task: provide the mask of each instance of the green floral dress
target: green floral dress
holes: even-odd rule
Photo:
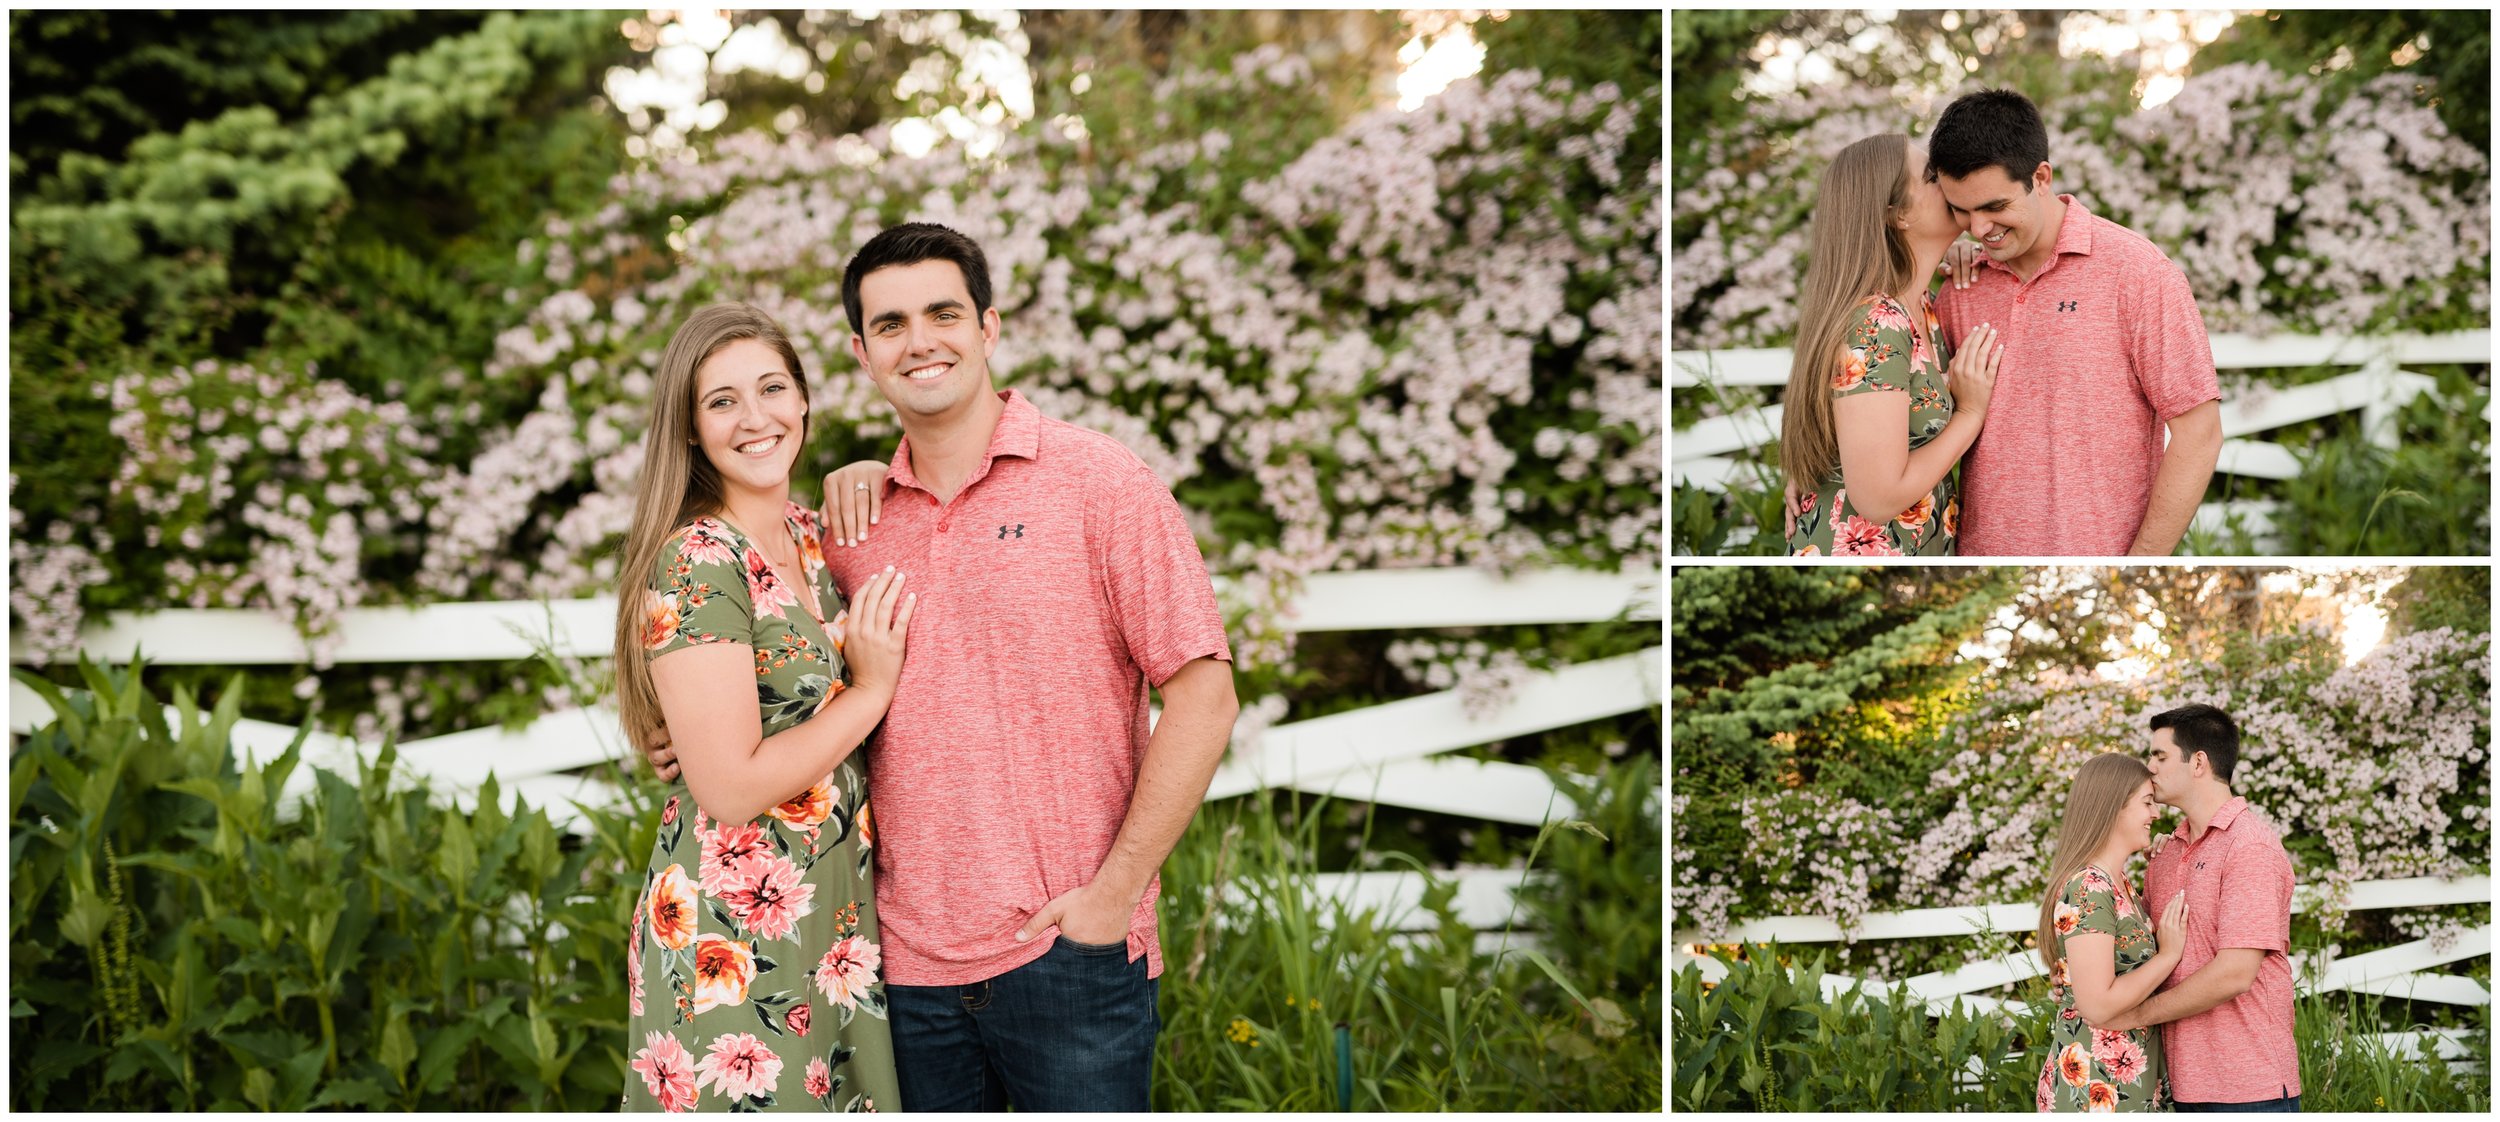
[[[634,912],[629,953],[630,1068],[623,1105],[629,1111],[888,1110],[899,1108],[872,885],[872,826],[861,753],[856,752],[818,783],[749,823],[710,822],[681,785],[666,801],[640,902]],[[643,641],[648,659],[698,644],[735,642],[753,649],[762,732],[768,738],[809,718],[842,689],[840,647],[845,613],[822,624],[741,532],[718,519],[703,519],[682,531],[664,550],[646,592]],[[792,503],[785,518],[820,606],[840,606],[823,557],[814,515]]]
[[[2051,1052],[2040,1077],[2035,1104],[2040,1111],[2139,1112],[2171,1109],[2157,1026],[2123,1031],[2102,1031],[2087,1024],[2075,1007],[2067,967],[2066,940],[2075,933],[2095,933],[2114,937],[2115,976],[2123,976],[2153,958],[2157,948],[2153,918],[2145,913],[2123,879],[2113,879],[2097,866],[2088,866],[2069,878],[2052,915],[2058,938],[2058,958],[2051,974],[2051,999],[2061,1005],[2058,1016],[2051,1024]]]
[[[1834,377],[1834,399],[1875,392],[1897,392],[1909,395],[1908,446],[1915,451],[1941,433],[1954,413],[1954,400],[1944,381],[1950,357],[1932,301],[1921,299],[1926,332],[1914,331],[1910,314],[1893,296],[1871,296],[1861,306],[1865,313],[1848,338],[1843,364]],[[1793,556],[1861,556],[1950,555],[1956,552],[1959,510],[1955,474],[1949,470],[1932,491],[1885,524],[1860,517],[1848,499],[1837,467],[1818,489],[1797,494],[1793,530],[1786,543]]]

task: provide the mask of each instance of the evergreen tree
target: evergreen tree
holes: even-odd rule
[[[1781,567],[1678,568],[1673,576],[1673,666],[1671,735],[1677,748],[1678,789],[1732,791],[1833,781],[1846,786],[1924,784],[1924,766],[1935,751],[1933,730],[1944,714],[1940,702],[1974,672],[1959,654],[2015,592],[2016,570],[1936,568],[1865,569]]]

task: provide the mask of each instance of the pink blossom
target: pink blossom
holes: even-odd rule
[[[815,982],[826,998],[848,1007],[856,1007],[858,997],[877,981],[877,971],[881,962],[880,946],[853,934],[836,941],[822,958],[815,973]]]
[[[691,1056],[672,1035],[661,1031],[649,1031],[646,1046],[636,1052],[629,1066],[643,1077],[647,1091],[655,1097],[663,1112],[681,1112],[693,1109],[698,1092]]]
[[[765,851],[747,859],[719,896],[734,917],[748,931],[763,939],[787,938],[798,919],[812,913],[812,887],[790,859]]]
[[[717,1036],[710,1045],[708,1053],[698,1064],[698,1087],[712,1087],[723,1096],[733,1100],[774,1092],[783,1062],[764,1041],[751,1034],[734,1033]]]

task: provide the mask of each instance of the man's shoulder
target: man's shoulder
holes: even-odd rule
[[[1037,466],[1049,476],[1089,494],[1123,494],[1144,488],[1168,494],[1169,490],[1142,457],[1120,439],[1100,431],[1045,415],[1040,417]]]
[[[2279,852],[2283,851],[2280,832],[2270,817],[2250,803],[2244,806],[2225,831],[2234,850],[2253,846],[2270,849]]]
[[[2092,256],[2124,268],[2160,267],[2175,270],[2179,268],[2160,246],[2138,231],[2094,213],[2089,218],[2093,228]]]

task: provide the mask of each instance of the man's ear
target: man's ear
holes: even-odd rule
[[[2046,194],[2051,193],[2052,177],[2052,166],[2044,160],[2035,169],[2031,177],[2030,186],[2035,193]]]
[[[870,366],[865,350],[863,337],[854,332],[850,337],[850,345],[851,351],[862,370],[867,371]]]

